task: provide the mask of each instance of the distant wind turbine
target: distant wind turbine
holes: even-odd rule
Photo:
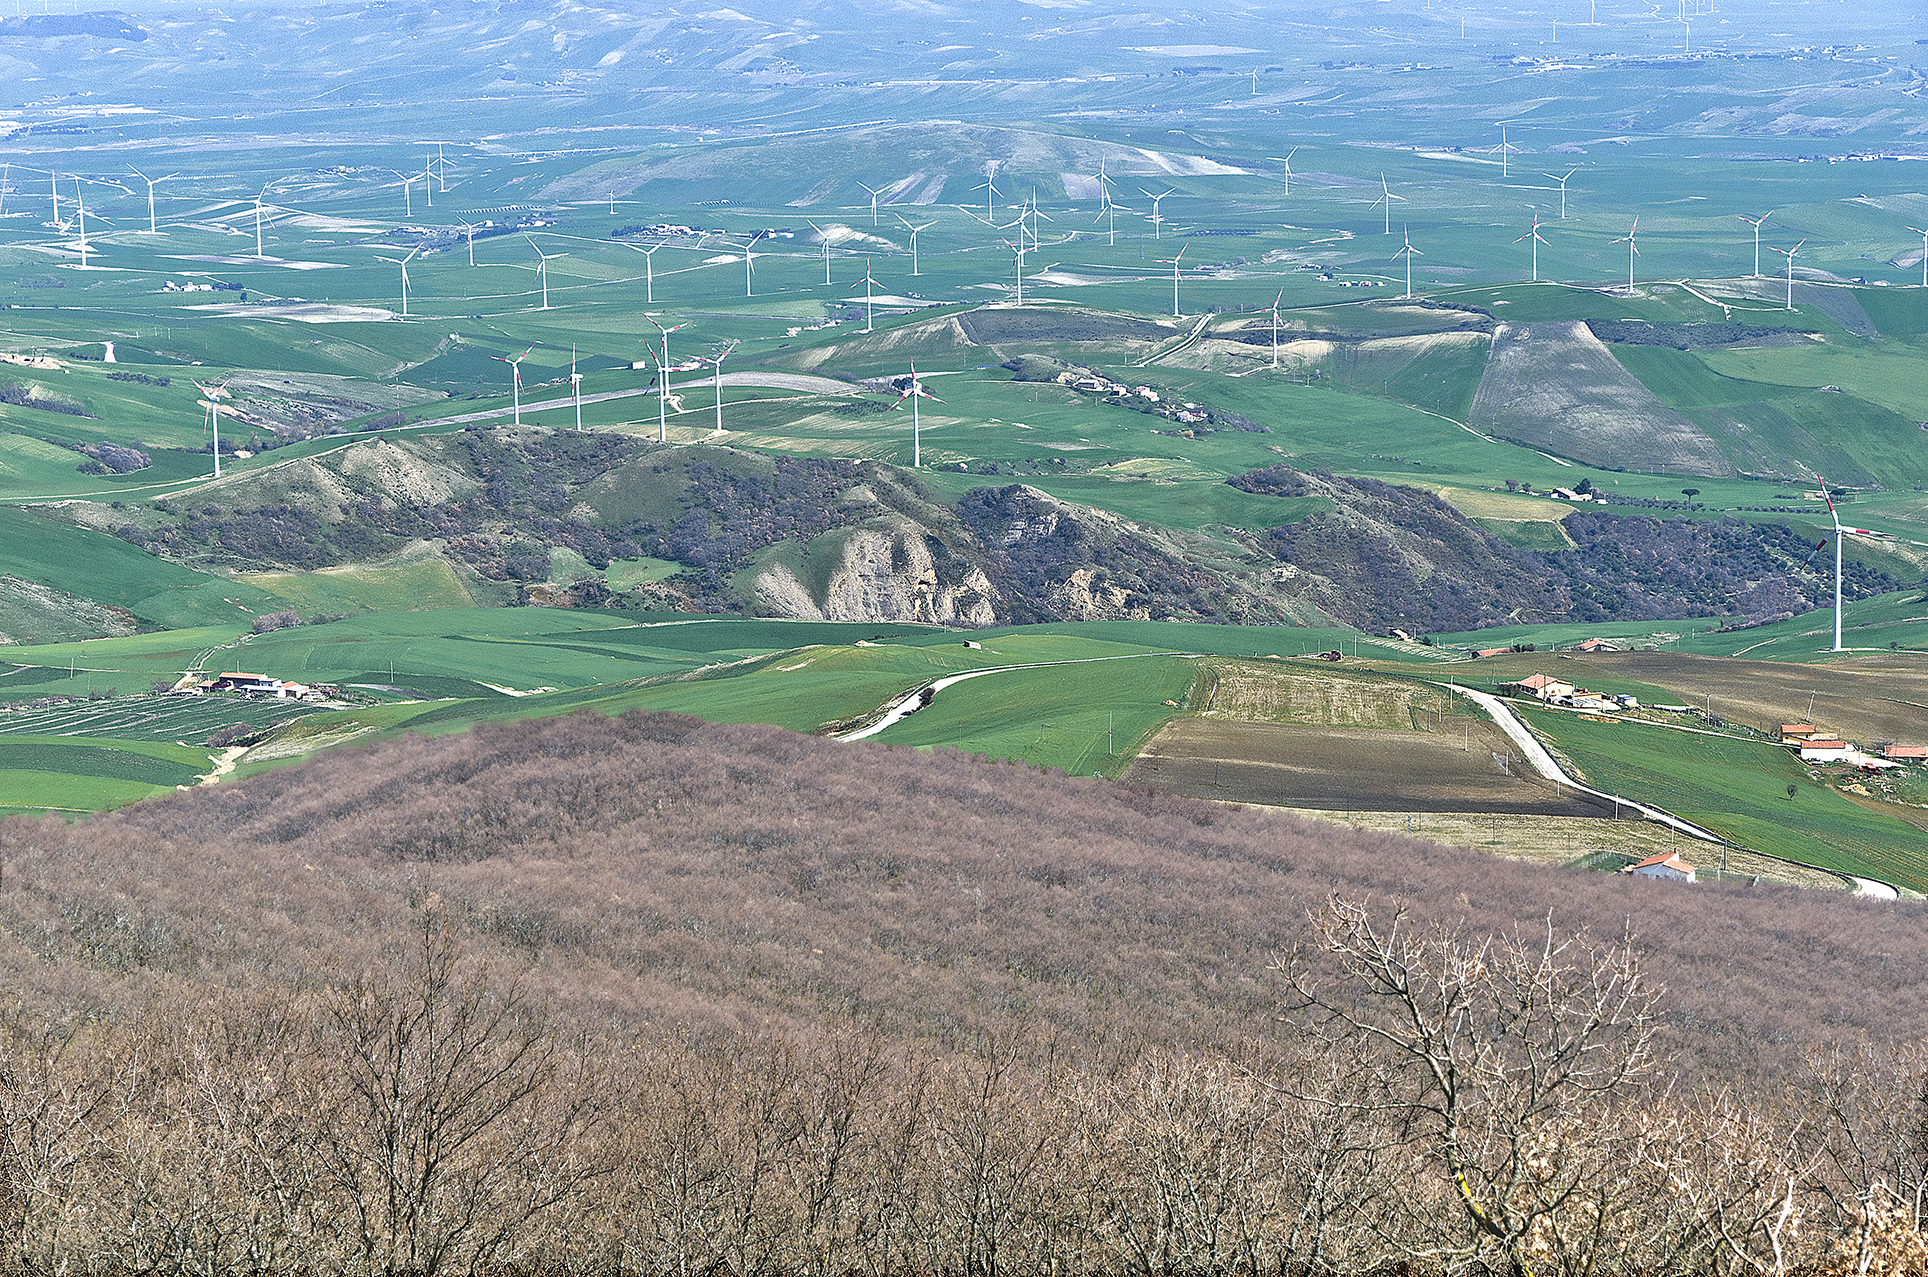
[[[84,203],[77,192],[76,199],[78,234],[78,249],[81,260],[80,265],[83,270],[88,269],[88,260],[89,248],[86,235],[86,223]]]
[[[1754,248],[1754,264],[1753,277],[1757,278],[1761,277],[1759,255],[1761,246],[1760,235],[1763,224],[1772,216],[1772,209],[1770,212],[1762,215],[1758,218],[1751,218],[1744,215],[1736,215],[1737,219],[1749,224],[1753,228]]]
[[[898,214],[898,219],[910,233],[910,246],[913,259],[913,267],[910,275],[914,277],[921,275],[918,260],[918,250],[917,237],[921,231],[935,225],[935,221],[921,226],[910,223]],[[828,283],[828,262],[826,256],[826,283]]]
[[[1283,293],[1281,288],[1271,309],[1272,325],[1272,359],[1271,366],[1275,371],[1279,366],[1279,308]]]
[[[994,180],[997,162],[992,160],[985,165],[986,181],[972,190],[984,190],[986,194],[986,221],[995,222],[994,197],[1000,193],[995,185]]]
[[[466,233],[466,237],[468,253],[468,265],[472,268],[474,264],[473,249],[475,225],[465,221],[461,223]]]
[[[578,431],[582,429],[581,408],[581,383],[584,377],[577,369],[577,346],[573,342],[569,378],[571,383],[575,412],[575,426]]]
[[[753,296],[753,245],[763,235],[762,230],[752,233],[746,242],[744,250],[744,262],[746,270],[745,281],[746,289],[745,298]]]
[[[873,293],[875,282],[872,275],[870,258],[866,255],[864,280],[866,287],[866,326],[863,332],[869,335],[873,330],[872,314],[873,300]]]
[[[538,273],[540,279],[542,300],[540,308],[546,311],[549,307],[547,283],[547,261],[567,256],[564,254],[544,254],[532,237],[525,234],[525,238],[539,257]]]
[[[432,197],[434,192],[433,177],[431,164],[432,158],[425,154],[424,163],[424,170],[422,176],[425,188],[425,207],[432,208]]]
[[[1634,292],[1635,284],[1635,258],[1640,254],[1637,246],[1637,230],[1638,216],[1633,221],[1628,235],[1611,241],[1612,244],[1626,243],[1629,248],[1629,262],[1628,291],[1630,296]]]
[[[1285,157],[1268,157],[1284,164],[1283,194],[1290,196],[1290,182],[1293,175],[1291,167],[1291,159],[1300,147],[1294,147],[1290,149]]]
[[[1842,540],[1843,530],[1825,480],[1817,475],[1816,477],[1827,505],[1835,531],[1834,541],[1836,546],[1834,596],[1835,607],[1833,650],[1838,652],[1843,650],[1842,643],[1843,581]]]
[[[1101,193],[1101,209],[1110,207],[1111,203],[1110,189],[1112,182],[1106,171],[1106,160],[1101,156],[1100,172],[1098,177]]]
[[[1508,123],[1502,122],[1502,142],[1498,148],[1502,161],[1502,178],[1509,177],[1509,168],[1510,154],[1515,152],[1518,148],[1513,147],[1507,137]]]
[[[409,317],[409,278],[406,265],[420,253],[419,245],[404,260],[378,255],[378,260],[396,264],[400,269],[401,291],[401,313],[403,318]]]
[[[57,180],[57,173],[50,170],[49,173],[52,204],[52,222],[56,229],[65,229],[65,223],[60,219]]]
[[[1130,215],[1133,211],[1113,203],[1108,203],[1094,219],[1094,225],[1097,221],[1108,220],[1108,246],[1115,247],[1115,218],[1118,212],[1122,211]]]
[[[1022,281],[1023,277],[1023,260],[1027,249],[1023,244],[1022,233],[1019,242],[1015,244],[1008,240],[1003,240],[1006,246],[1012,250],[1015,256],[1016,304],[1021,307],[1023,303]]]
[[[1154,239],[1162,238],[1162,216],[1160,210],[1162,199],[1176,193],[1175,189],[1168,189],[1163,193],[1154,195],[1148,190],[1140,188],[1142,193],[1152,200],[1152,211],[1150,219],[1154,227]]]
[[[1910,226],[1906,228],[1923,236],[1923,255],[1922,259],[1923,273],[1923,286],[1928,289],[1928,231]]]
[[[873,228],[878,224],[878,198],[883,188],[871,188],[866,183],[857,183],[871,195],[871,210],[873,217]]]
[[[404,188],[405,200],[405,218],[412,218],[412,183],[415,179],[412,174],[404,174],[394,170],[389,170],[401,179]]]
[[[218,480],[221,474],[218,429],[219,400],[226,392],[226,382],[211,386],[202,385],[197,380],[194,384],[204,397],[203,401],[207,409],[211,432],[213,463],[213,478]]]
[[[1404,243],[1401,249],[1395,252],[1392,260],[1397,260],[1403,256],[1406,264],[1406,288],[1405,297],[1410,299],[1412,295],[1412,260],[1414,256],[1424,255],[1422,251],[1417,249],[1411,244],[1409,228],[1401,227],[1404,235]]]
[[[1383,207],[1385,211],[1385,234],[1390,235],[1390,219],[1391,203],[1396,202],[1407,202],[1405,197],[1397,196],[1391,192],[1383,171],[1382,174],[1382,197],[1372,203],[1371,207]]]
[[[913,468],[921,468],[921,452],[920,423],[917,400],[921,398],[927,398],[939,403],[945,402],[932,394],[922,386],[913,361],[909,386],[892,406],[891,411],[900,408],[906,400],[911,403],[913,410]]]
[[[1567,182],[1578,171],[1577,167],[1568,171],[1568,173],[1556,179],[1560,183],[1561,199],[1561,220],[1567,220]],[[1554,175],[1546,174],[1547,178]]]
[[[669,387],[669,375],[672,370],[669,360],[669,334],[688,326],[687,322],[666,328],[651,316],[644,316],[658,330],[661,340],[661,357],[658,364],[660,382],[658,395],[659,403],[659,442],[666,442],[666,403]]]
[[[1171,264],[1173,268],[1173,305],[1172,313],[1175,318],[1181,317],[1179,294],[1180,280],[1180,261],[1187,246],[1183,246],[1172,259],[1157,259],[1160,264]]]
[[[646,304],[653,304],[653,254],[667,244],[667,240],[663,240],[648,248],[642,248],[635,245],[625,245],[633,250],[645,255],[646,271]]]
[[[823,282],[827,285],[832,284],[830,257],[830,242],[826,233],[813,222],[807,222],[819,235],[825,277]]]
[[[722,388],[722,364],[727,357],[740,343],[734,339],[727,342],[724,347],[712,360],[715,367],[715,382],[716,406],[715,429],[719,434],[723,431],[722,407],[723,403]]]
[[[275,183],[271,181],[263,186],[254,201],[256,250],[255,257],[260,258],[264,256],[262,232],[263,224],[263,198],[267,190],[271,188]]]
[[[1548,243],[1539,233],[1539,224],[1536,211],[1533,218],[1532,226],[1528,233],[1513,240],[1515,244],[1525,241],[1530,241],[1532,252],[1532,281],[1537,283],[1537,247],[1541,244]]]
[[[519,397],[522,378],[520,370],[521,363],[534,348],[534,343],[521,354],[511,359],[498,356],[489,356],[493,360],[507,364],[512,368],[513,425],[520,426],[520,408]]]
[[[1803,238],[1794,248],[1783,250],[1770,245],[1770,250],[1782,253],[1786,259],[1786,278],[1787,282],[1786,309],[1791,312],[1795,310],[1792,300],[1792,267],[1794,259],[1805,242]]]
[[[178,172],[159,179],[149,178],[138,169],[134,169],[130,166],[133,171],[146,182],[150,224],[150,234],[158,233],[155,208],[154,187],[160,182],[164,182],[180,176]]]

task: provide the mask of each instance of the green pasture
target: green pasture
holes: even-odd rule
[[[1593,720],[1580,716],[1547,711],[1531,714],[1532,727],[1553,741],[1593,787],[1647,801],[1723,834],[1752,849],[1806,864],[1869,876],[1916,890],[1928,889],[1928,832],[1857,806],[1809,777],[1808,767],[1774,745]]]
[[[275,595],[303,613],[377,612],[469,607],[474,601],[446,560],[437,557],[300,572],[246,573],[234,578]]]
[[[274,596],[246,584],[217,578],[165,561],[117,538],[10,507],[0,506],[0,571],[75,595],[126,609],[144,622],[174,628],[221,622],[233,618],[245,619],[251,612],[273,610]]]

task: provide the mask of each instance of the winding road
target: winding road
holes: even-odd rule
[[[911,689],[887,706],[882,716],[873,722],[836,736],[837,740],[848,742],[862,740],[877,735],[923,707],[922,693],[927,689],[933,694],[963,681],[993,674],[1059,666],[1136,659],[1143,657],[1159,656],[1195,659],[1205,654],[1164,651],[1059,661],[1004,665],[978,669],[947,676]]]

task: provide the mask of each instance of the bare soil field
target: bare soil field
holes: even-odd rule
[[[1292,725],[1189,716],[1172,720],[1152,739],[1122,779],[1194,797],[1253,804],[1317,809],[1590,816],[1601,815],[1600,802],[1555,787],[1535,777],[1507,739],[1490,723],[1463,718],[1448,732]]]
[[[1412,731],[1432,727],[1454,712],[1468,713],[1467,702],[1442,690],[1395,678],[1352,674],[1340,675],[1294,666],[1278,666],[1246,661],[1211,661],[1198,663],[1188,707],[1206,718],[1252,722]]]
[[[1582,684],[1611,678],[1635,680],[1675,691],[1683,703],[1704,704],[1711,693],[1714,714],[1772,732],[1784,723],[1808,722],[1810,699],[1814,724],[1841,733],[1866,747],[1881,739],[1928,745],[1928,661],[1918,654],[1852,656],[1822,665],[1748,660],[1663,652],[1623,652],[1552,658],[1546,653],[1502,657],[1479,663],[1481,676],[1514,677],[1541,669]]]
[[[1722,848],[1675,836],[1670,830],[1653,822],[1588,818],[1469,814],[1452,812],[1335,811],[1299,808],[1294,814],[1387,833],[1405,833],[1439,843],[1541,864],[1582,866],[1611,871],[1616,859],[1630,863],[1671,850],[1696,867],[1702,878],[1789,885],[1818,890],[1847,890],[1846,879],[1819,869],[1794,865],[1736,849],[1726,849],[1724,871]]]

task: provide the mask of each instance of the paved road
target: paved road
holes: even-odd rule
[[[883,715],[877,721],[837,736],[838,740],[847,742],[862,740],[880,733],[923,707],[922,694],[926,687],[934,694],[959,682],[992,674],[1075,664],[1134,659],[1147,656],[1172,656],[1194,658],[1203,654],[1174,652],[1148,652],[1106,657],[998,666],[962,672],[911,689],[889,705]]]

